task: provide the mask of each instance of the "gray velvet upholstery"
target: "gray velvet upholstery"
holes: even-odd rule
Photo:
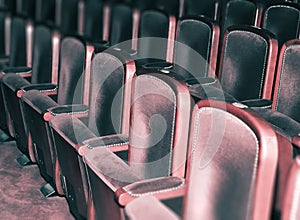
[[[300,56],[300,40],[291,40],[284,44],[281,51],[279,60],[278,61],[279,65],[278,66],[276,84],[274,90],[274,99],[272,109],[280,112],[290,117],[299,122],[300,122],[299,107],[300,103],[299,94],[300,89],[299,84],[300,78],[298,72],[299,67],[300,69],[300,64],[299,60]]]
[[[29,157],[28,146],[28,142],[22,115],[22,111],[20,103],[20,97],[18,93],[23,87],[28,86],[32,83],[32,84],[41,83],[50,83],[52,78],[51,79],[52,69],[52,60],[54,55],[52,52],[52,39],[54,33],[56,33],[50,26],[40,25],[36,25],[34,31],[33,57],[32,64],[32,69],[30,73],[31,74],[27,73],[29,68],[24,68],[24,73],[31,76],[29,77],[22,77],[22,75],[17,73],[23,70],[15,67],[16,70],[20,69],[15,73],[8,73],[2,77],[2,84],[3,94],[6,105],[6,110],[9,117],[13,126],[14,134],[17,144],[18,148]]]
[[[271,99],[275,69],[278,46],[273,34],[267,31],[257,28],[249,26],[230,26],[227,30],[224,36],[219,71],[219,78],[221,83],[222,89],[240,101],[244,100],[262,98]]]
[[[87,43],[80,38],[72,36],[63,37],[60,50],[60,60],[59,81],[57,99],[53,100],[47,93],[32,90],[25,92],[22,96],[22,100],[24,108],[23,112],[27,127],[27,135],[31,135],[33,149],[37,163],[40,169],[42,176],[55,187],[60,187],[57,179],[55,179],[58,174],[57,166],[55,168],[56,160],[56,153],[53,144],[52,137],[49,126],[49,116],[52,117],[51,113],[47,113],[49,108],[52,108],[64,104],[83,104],[83,86],[84,72],[86,60],[86,49]]]
[[[174,71],[178,74],[184,79],[203,77],[209,76],[213,77],[216,70],[216,64],[218,47],[219,31],[219,26],[212,21],[204,18],[199,17],[186,17],[181,20],[178,26],[177,32],[177,36],[174,51]]]
[[[279,47],[281,47],[286,41],[300,37],[299,36],[299,30],[300,12],[300,8],[298,4],[287,3],[283,3],[279,4],[280,3],[269,6],[265,11],[263,17],[263,22],[262,27],[272,32],[276,37],[278,41]]]
[[[276,173],[278,144],[276,134],[270,125],[251,111],[240,109],[224,102],[216,101],[201,101],[195,106],[190,130],[188,169],[186,179],[186,191],[183,195],[183,216],[179,219],[270,219],[271,214]],[[158,216],[163,220],[165,215],[167,219],[174,219],[180,218],[174,214],[157,202],[159,201],[146,197],[135,200],[127,205],[125,209],[128,218],[132,220],[141,218],[144,214],[146,220]],[[147,213],[142,208],[148,200],[149,204]],[[267,178],[271,178],[271,180],[267,182]],[[260,181],[264,186],[260,186]]]
[[[85,124],[77,118],[66,115],[59,115],[51,119],[50,123],[53,131],[53,135],[57,153],[57,157],[66,186],[65,192],[70,205],[71,212],[80,218],[86,218],[88,198],[86,175],[83,167],[82,159],[79,152],[80,146],[85,145],[90,145],[88,139],[95,138],[101,136],[116,134],[128,134],[129,120],[129,112],[131,89],[131,80],[135,72],[134,63],[128,59],[126,55],[123,55],[111,49],[97,54],[93,57],[89,87],[89,110],[88,117]],[[103,140],[102,144],[111,142],[108,137],[108,140]],[[92,146],[96,143],[91,143]]]
[[[145,59],[143,62],[144,64],[153,60],[165,60],[167,51],[167,44],[169,25],[169,17],[166,13],[156,10],[146,10],[141,14],[139,26],[138,43],[138,48],[137,48],[139,59]]]
[[[61,31],[66,34],[73,34],[77,33],[78,29],[77,30],[78,12],[78,4],[79,0],[56,0],[55,11],[56,15],[55,16],[55,23],[59,28],[60,26]]]
[[[84,160],[86,162],[91,192],[95,209],[95,217],[101,219],[105,218],[116,219],[121,218],[122,212],[113,199],[115,191],[119,188],[140,180],[166,176],[176,176],[183,177],[185,168],[187,137],[190,113],[190,99],[187,87],[168,76],[160,74],[150,73],[137,76],[134,81],[134,91],[132,101],[128,151],[128,162],[122,160],[116,155],[111,155],[111,162],[104,162],[102,158],[106,161],[101,155],[106,150],[98,147],[86,148],[83,154]],[[135,176],[136,180],[132,179],[129,183],[127,177]],[[135,188],[135,183],[127,189]],[[182,169],[184,172],[177,172]],[[145,183],[146,188],[149,185]],[[180,140],[181,143],[176,142]]]

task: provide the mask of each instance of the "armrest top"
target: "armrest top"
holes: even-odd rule
[[[126,145],[129,143],[128,135],[117,134],[115,135],[111,135],[99,137],[94,138],[86,140],[82,143],[85,145],[89,148],[91,149],[97,147],[104,147],[108,148],[113,146],[117,146]]]
[[[41,92],[52,91],[56,91],[57,89],[57,85],[55,84],[48,83],[44,83],[42,84],[34,84],[27,86],[26,86],[21,89],[25,92],[31,90],[39,90]]]
[[[79,104],[77,105],[61,105],[52,107],[47,110],[51,113],[51,114],[55,116],[56,115],[65,113],[70,114],[84,114],[88,112],[88,106]]]
[[[152,195],[165,192],[169,192],[175,190],[176,190],[184,186],[185,180],[175,176],[170,176],[166,177],[162,177],[144,180],[130,184],[124,187],[123,188],[124,191],[133,197],[138,197],[148,195]]]
[[[32,69],[29,67],[23,66],[19,66],[17,67],[7,67],[3,69],[3,72],[8,73],[30,73]]]
[[[248,106],[249,107],[254,107],[263,108],[270,109],[272,105],[272,101],[267,99],[253,99],[249,100],[244,100],[240,102]]]

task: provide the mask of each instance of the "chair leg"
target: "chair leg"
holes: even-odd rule
[[[47,183],[41,187],[40,190],[44,197],[47,198],[51,197],[56,196],[58,195],[55,190],[50,183]]]
[[[23,155],[19,157],[16,159],[18,163],[21,167],[32,165],[35,163],[32,163],[28,157],[24,154]]]

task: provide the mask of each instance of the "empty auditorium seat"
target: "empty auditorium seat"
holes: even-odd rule
[[[186,154],[191,101],[189,93],[186,85],[166,75],[154,73],[149,73],[137,76],[134,81],[130,120],[129,140],[127,141],[119,135],[92,138],[83,142],[79,151],[83,155],[87,168],[88,178],[90,186],[92,202],[89,203],[89,217],[92,216],[97,219],[120,219],[122,215],[122,209],[114,200],[114,194],[117,189],[130,183],[145,179],[156,178],[167,176],[177,176],[183,178],[185,174]],[[124,160],[117,156],[119,150],[125,151],[129,158]]]
[[[61,42],[59,64],[60,65],[57,86],[53,85],[45,88],[44,84],[25,87],[23,87],[24,93],[21,98],[23,102],[23,111],[27,132],[31,136],[33,149],[30,151],[35,153],[36,160],[41,173],[44,177],[51,185],[46,184],[42,191],[46,197],[54,193],[53,189],[50,189],[52,184],[60,194],[63,194],[59,180],[55,179],[55,174],[59,175],[57,168],[54,162],[55,154],[53,150],[51,135],[49,129],[48,120],[54,115],[62,111],[69,112],[76,111],[73,107],[66,107],[69,105],[78,104],[80,113],[85,114],[87,110],[86,108],[82,108],[82,104],[87,104],[88,100],[88,90],[85,84],[88,84],[89,72],[88,70],[90,65],[92,55],[94,51],[94,46],[81,38],[76,36],[65,36]],[[49,112],[51,107],[53,112]],[[46,94],[52,95],[51,97]],[[56,181],[54,186],[54,181]]]
[[[88,117],[85,124],[75,117],[72,118],[70,115],[59,115],[50,120],[51,127],[53,128],[54,140],[54,144],[56,147],[57,157],[66,186],[65,193],[71,210],[74,215],[80,217],[86,217],[87,211],[88,188],[86,180],[86,175],[82,168],[82,159],[78,153],[80,145],[87,139],[102,136],[120,134],[127,137],[129,128],[129,118],[131,94],[131,82],[135,72],[135,68],[134,61],[131,61],[125,54],[121,54],[115,51],[112,50],[96,54],[92,62],[89,110]]]
[[[28,135],[25,130],[22,114],[20,99],[23,93],[23,87],[27,87],[32,84],[45,83],[57,83],[57,74],[59,51],[60,33],[55,29],[49,26],[43,25],[35,25],[34,35],[32,69],[30,73],[26,70],[27,77],[25,78],[18,74],[10,73],[7,74],[2,77],[2,84],[3,98],[5,101],[7,114],[9,117],[13,126],[14,136],[18,147],[26,156],[31,158],[31,161],[36,161],[32,151],[32,146],[28,146]]]
[[[271,100],[274,77],[277,57],[278,45],[275,36],[271,33],[262,29],[250,26],[231,26],[226,31],[224,36],[220,61],[219,71],[218,75],[222,90],[240,101],[252,99],[267,99]]]
[[[195,106],[190,130],[188,167],[186,181],[177,177],[177,183],[180,187],[159,188],[162,186],[176,182],[175,179],[162,178],[158,181],[146,184],[142,182],[123,187],[124,197],[119,198],[126,206],[125,211],[129,219],[241,219],[249,218],[254,219],[270,219],[278,156],[278,142],[275,132],[269,124],[250,110],[246,110],[218,101],[206,100],[200,102]],[[152,195],[163,200],[169,197],[177,197],[179,190],[183,197],[183,213],[180,218],[152,197],[146,195]],[[151,183],[154,187],[151,191]],[[163,193],[168,195],[163,197]]]
[[[152,69],[161,70],[167,74],[173,75],[179,79],[192,83],[193,79],[198,79],[202,77],[215,77],[219,37],[220,32],[219,27],[216,23],[209,19],[203,17],[193,16],[188,17],[183,17],[178,23],[176,39],[174,49],[174,54],[173,63],[166,63],[162,62],[146,64],[144,65],[144,69]]]
[[[59,27],[61,28],[61,32],[63,33],[70,34],[76,34],[78,31],[78,14],[79,0],[56,0],[55,5],[55,24]]]
[[[176,22],[176,18],[174,16],[170,16],[163,11],[155,10],[144,10],[140,15],[139,23],[139,27],[137,32],[133,34],[133,49],[137,50],[136,60],[138,68],[139,67],[146,63],[161,61],[166,61],[171,62],[173,54],[172,53],[173,44],[172,43],[175,37]]]
[[[104,23],[103,25],[104,15],[104,10],[103,8],[104,6],[101,0],[89,0],[85,1],[81,0],[80,2],[79,0],[78,25],[78,29],[79,33],[85,36],[98,41],[103,40],[103,31]],[[76,23],[76,20],[73,20],[74,23]]]
[[[119,48],[122,49],[129,50],[132,48],[133,28],[133,8],[131,5],[123,3],[116,3],[111,5],[110,21],[109,28],[109,36],[108,40],[110,46],[114,46]]]
[[[12,72],[18,73],[21,69],[22,72],[30,70],[32,59],[32,52],[33,32],[34,28],[33,27],[33,22],[25,17],[21,16],[13,16],[11,20],[11,27],[9,57],[8,63],[6,62],[0,64],[1,73],[0,74],[0,82],[2,77],[5,73]],[[14,136],[12,128],[10,121],[5,112],[5,107],[3,98],[2,93],[2,89],[0,92],[0,125],[1,129],[11,136]],[[13,68],[18,67],[20,68]]]
[[[254,2],[246,0],[229,0],[225,6],[224,11],[224,15],[222,18],[222,26],[221,24],[222,34],[223,34],[228,27],[234,25],[247,25],[260,26],[261,19],[262,13],[262,9]]]
[[[300,41],[296,39],[297,40],[291,40],[285,43],[282,47],[279,55],[276,78],[273,93],[272,108],[271,110],[256,108],[255,109],[261,116],[275,127],[281,129],[284,136],[291,137],[297,137],[299,133],[300,129],[299,107],[300,101],[298,97],[299,89],[299,82],[300,78],[298,72],[300,61],[299,63],[300,53]],[[275,203],[274,212],[276,216],[279,216],[283,209],[282,206],[283,200],[286,192],[285,181],[289,166],[293,157],[299,154],[299,151],[297,147],[290,149],[287,145],[280,150],[279,167],[280,171],[278,175],[278,183],[279,187],[276,196],[274,197]]]
[[[265,11],[263,17],[262,24],[262,28],[266,29],[273,33],[276,37],[280,48],[286,41],[300,37],[299,36],[299,29],[300,9],[300,5],[296,4],[286,2],[286,3],[277,4],[269,6]]]
[[[300,122],[299,108],[300,104],[299,93],[300,89],[299,85],[300,79],[299,72],[298,72],[300,65],[300,40],[291,40],[285,43],[281,49],[278,64],[277,72],[276,81],[274,89],[274,97],[272,107],[273,110],[280,112],[290,117],[299,122]]]

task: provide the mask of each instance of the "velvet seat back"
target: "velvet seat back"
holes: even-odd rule
[[[186,17],[181,20],[178,27],[176,40],[174,52],[174,64],[175,72],[185,79],[192,78],[212,76],[213,77],[216,70],[217,53],[218,49],[219,33],[219,26],[211,20],[203,18],[195,17]]]
[[[66,115],[61,115],[54,117],[51,121],[51,126],[53,133],[57,153],[57,157],[66,186],[65,192],[67,196],[71,211],[77,216],[82,216],[86,217],[88,190],[87,179],[83,165],[82,159],[79,154],[75,146],[80,146],[86,140],[91,138],[100,137],[107,135],[122,134],[128,134],[130,108],[131,84],[132,77],[135,72],[133,61],[128,60],[124,54],[124,56],[113,50],[97,53],[93,59],[92,63],[90,83],[89,111],[88,118],[88,123],[85,125],[77,118]]]
[[[112,5],[111,16],[110,28],[109,35],[109,41],[112,46],[120,43],[125,42],[124,45],[125,49],[131,49],[131,42],[126,42],[126,41],[132,40],[133,17],[133,10],[131,6],[130,5],[122,4],[114,4],[116,5]]]
[[[95,40],[95,41],[99,41],[103,39],[103,4],[101,1],[91,0],[90,1],[86,1],[84,2],[84,6],[83,25],[84,23],[83,30],[83,34],[88,37]]]
[[[167,52],[167,44],[169,25],[169,19],[168,15],[160,11],[154,10],[146,10],[141,14],[139,28],[139,34],[138,36],[140,40],[138,42],[138,56],[142,58],[150,59],[160,59],[165,60]]]
[[[28,139],[27,135],[25,131],[24,121],[22,113],[22,107],[20,102],[20,98],[17,94],[20,89],[24,86],[30,85],[30,83],[34,84],[41,83],[51,83],[52,75],[52,38],[54,31],[49,26],[41,25],[36,25],[34,32],[34,36],[35,40],[33,46],[33,50],[32,71],[31,78],[30,82],[21,77],[16,74],[7,74],[2,77],[2,86],[3,96],[5,101],[7,114],[9,117],[12,124],[15,138],[19,149],[29,157],[28,146]]]
[[[299,122],[300,122],[299,108],[300,104],[299,94],[300,88],[299,86],[300,80],[299,70],[300,66],[300,40],[291,40],[284,44],[281,50],[278,63],[277,75],[276,82],[274,90],[274,97],[273,102],[272,109],[280,112],[290,117]]]
[[[136,175],[143,179],[171,175],[177,172],[183,167],[185,155],[184,146],[177,143],[180,138],[183,144],[186,139],[184,128],[186,122],[180,121],[184,118],[188,119],[190,112],[190,99],[186,92],[180,83],[175,83],[167,76],[159,75],[159,78],[147,74],[136,78],[134,85],[134,94],[132,102],[130,126],[129,135],[130,133],[129,146],[129,163]]]
[[[93,58],[92,68],[90,90],[89,115],[88,126],[93,133],[97,136],[102,136],[111,134],[122,133],[122,125],[124,89],[126,73],[126,64],[121,58],[121,56],[116,56],[111,53],[107,53],[99,53]]]
[[[10,53],[9,66],[13,67],[14,66],[27,66],[26,44],[26,19],[22,17],[15,17],[15,15],[12,19],[11,24],[11,30],[10,49]]]
[[[57,100],[58,104],[82,104],[83,94],[84,76],[86,52],[85,42],[79,38],[71,37],[67,37],[62,40],[61,44],[60,53],[60,65],[58,85],[58,95]]]
[[[219,77],[223,90],[233,96],[238,100],[257,99],[263,98],[267,99],[271,99],[278,47],[277,42],[273,34],[267,31],[257,28],[249,26],[232,26],[227,29],[224,36],[219,71]]]
[[[299,5],[290,3],[281,3],[283,4],[272,5],[268,7],[264,13],[263,17],[262,28],[266,29],[273,33],[276,37],[278,40],[279,47],[281,47],[286,41],[300,37],[299,36],[299,29],[300,13],[300,9]]]
[[[50,83],[52,78],[51,74],[52,72],[52,34],[54,30],[51,29],[51,27],[43,25],[39,25],[35,27],[34,37],[33,52],[32,70],[31,83]]]
[[[232,106],[225,103],[204,101],[197,104],[194,109],[191,130],[189,154],[190,159],[186,182],[188,186],[186,194],[184,198],[183,219],[270,219],[272,206],[277,164],[278,143],[275,132],[268,123],[255,115],[243,110]]]
[[[78,29],[77,24],[78,26],[78,1],[80,0],[56,0],[55,11],[55,24],[59,27],[60,27],[62,32],[68,34],[72,34],[77,33]]]
[[[258,26],[261,18],[261,10],[259,10],[257,6],[254,2],[241,0],[231,0],[227,2],[227,3],[224,10],[225,14],[222,21],[222,33],[224,33],[226,29],[230,26],[235,25],[254,25]]]

